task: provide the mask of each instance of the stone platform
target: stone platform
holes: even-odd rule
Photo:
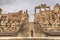
[[[60,37],[0,37],[0,40],[60,40]]]

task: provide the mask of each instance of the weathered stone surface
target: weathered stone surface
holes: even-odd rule
[[[60,32],[60,25],[59,27],[60,23],[60,15],[59,17],[60,13],[60,5],[58,4],[55,5],[53,10],[50,10],[50,6],[49,8],[46,4],[41,4],[43,5],[39,5],[36,9],[35,7],[35,10],[38,9],[41,11],[39,13],[35,13],[35,17],[34,21],[35,23],[41,25],[35,29],[37,29],[41,27],[43,31],[54,32]],[[40,10],[43,8],[44,8],[44,11]],[[46,10],[47,7],[49,10]]]
[[[8,36],[8,33],[13,32],[11,33],[16,33],[17,31],[17,34],[22,25],[23,28],[22,24],[23,25],[28,22],[29,17],[27,13],[27,9],[26,12],[23,13],[23,11],[20,11],[16,13],[12,13],[4,14],[1,13],[2,11],[1,7],[0,9],[0,33],[3,33],[1,35],[6,33]]]

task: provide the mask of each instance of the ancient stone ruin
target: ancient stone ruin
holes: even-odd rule
[[[60,5],[58,3],[54,6],[53,10],[49,9],[51,8],[45,4],[41,4],[41,5],[35,7],[35,11],[34,18],[35,16],[34,22],[35,24],[39,24],[41,29],[41,31],[42,29],[44,33],[48,35],[60,35]],[[36,11],[38,8],[39,10],[39,12],[37,14]],[[41,10],[44,9],[44,11]]]
[[[1,11],[2,13],[2,9],[0,7],[0,35],[15,35],[20,31],[22,31],[20,29],[22,25],[23,25],[28,22],[29,16],[27,10],[23,12],[22,10],[15,13],[2,14]]]

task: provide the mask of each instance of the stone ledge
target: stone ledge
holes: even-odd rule
[[[37,40],[42,39],[44,40],[45,39],[51,40],[50,39],[54,40],[52,39],[60,40],[60,37],[0,37],[0,40],[5,39],[3,40],[8,40],[6,39],[10,40],[14,40],[18,39],[16,40],[21,39],[19,40],[23,39],[22,40],[26,39],[30,40],[28,39],[39,39]]]

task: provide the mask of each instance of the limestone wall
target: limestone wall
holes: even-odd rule
[[[57,4],[55,6],[53,10],[47,10],[45,8],[47,8],[47,5],[46,6],[42,6],[42,8],[44,8],[45,10],[44,11],[41,11],[39,13],[35,13],[35,19],[34,20],[35,23],[37,23],[41,25],[41,27],[46,28],[45,30],[47,30],[47,29],[51,31],[52,30],[52,31],[57,31],[57,30],[60,30],[60,28],[59,28],[60,26],[59,25],[60,25],[60,9],[59,9],[60,7],[59,8]],[[36,9],[41,9],[41,7],[40,7],[41,5],[38,6]],[[43,5],[43,4],[42,4]]]
[[[17,11],[19,12],[14,13],[2,14],[1,12],[0,17],[0,32],[7,32],[5,33],[10,32],[18,32],[18,31],[21,26],[22,25],[27,22],[28,22],[29,17],[27,13],[27,12],[22,13],[22,11]]]

